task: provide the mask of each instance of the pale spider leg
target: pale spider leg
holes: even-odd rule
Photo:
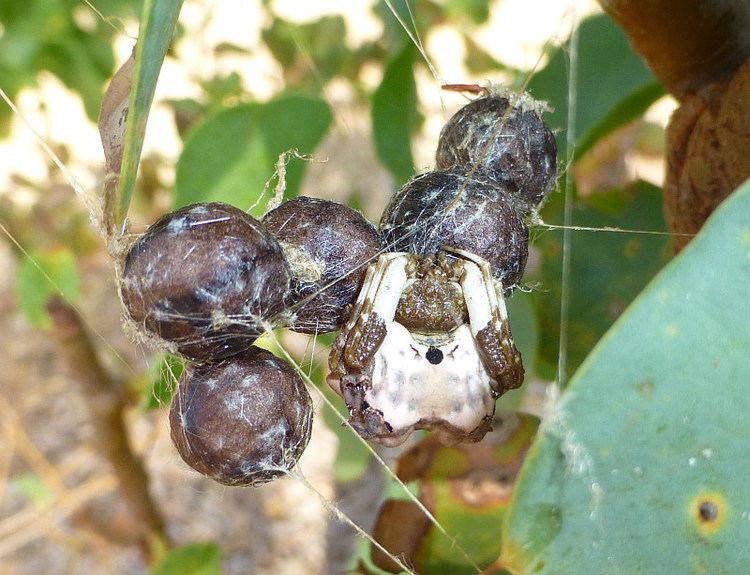
[[[498,290],[488,262],[473,254],[452,248],[448,250],[465,258],[463,275],[461,279],[461,284],[469,316],[469,324],[485,366],[497,384],[496,393],[501,396],[505,391],[519,387],[523,380],[524,373],[520,354],[515,346],[511,333],[501,284]]]
[[[401,253],[387,255],[396,257],[388,258],[381,280],[375,291],[374,299],[371,299],[372,303],[371,312],[376,314],[388,324],[393,321],[399,301],[408,281],[407,266],[409,262],[409,255]],[[379,260],[384,258],[387,256],[381,256]]]
[[[374,300],[382,282],[390,261],[403,257],[403,253],[387,253],[379,256],[376,262],[368,267],[362,289],[359,295],[352,312],[346,324],[342,329],[347,330],[352,328],[360,317],[364,316],[364,320],[371,311],[371,305]]]
[[[362,378],[369,367],[372,359],[379,348],[386,333],[386,325],[393,321],[397,305],[407,281],[409,256],[403,253],[388,253],[380,256],[375,264],[368,269],[366,282],[346,323],[336,340],[329,356],[329,365],[331,372],[327,379],[329,386],[338,393],[344,391],[340,377],[357,373]]]
[[[508,314],[503,293],[503,287],[501,282],[494,279],[491,272],[490,264],[483,258],[464,250],[448,246],[443,248],[443,251],[454,254],[476,266],[481,277],[479,279],[473,276],[469,281],[475,286],[469,292],[474,293],[486,292],[489,315],[485,323],[480,318],[481,311],[475,305],[476,323],[472,318],[471,308],[469,308],[470,321],[472,325],[472,331],[474,335],[491,321],[493,311],[497,311],[496,317],[503,323],[507,322]],[[466,289],[462,279],[462,285],[465,294],[469,293]],[[464,262],[464,275],[469,267]],[[481,282],[481,290],[476,289]],[[471,305],[467,299],[467,308]],[[495,326],[499,329],[501,325]]]

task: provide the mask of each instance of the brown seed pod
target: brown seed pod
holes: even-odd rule
[[[235,207],[219,202],[187,206],[165,216],[149,228],[134,244],[125,258],[121,286],[122,299],[132,320],[188,358],[201,361],[226,357],[248,348],[262,331],[261,320],[270,318],[283,309],[283,301],[289,285],[291,273],[278,243],[262,224]]]
[[[557,148],[554,136],[542,119],[529,97],[521,97],[517,105],[510,110],[508,98],[496,95],[477,98],[463,107],[446,123],[441,132],[436,155],[436,168],[468,174],[476,166],[480,175],[499,183],[503,188],[518,195],[520,199],[519,206],[527,210],[541,203],[553,187],[556,174],[556,160]]]
[[[268,482],[292,469],[303,452],[310,438],[313,411],[311,399],[302,381],[292,367],[269,352],[252,346],[245,352],[219,362],[190,366],[183,372],[170,411],[171,437],[183,460],[195,470],[223,484],[237,486],[257,485]]]
[[[494,277],[501,280],[507,293],[517,285],[523,274],[528,254],[528,229],[521,216],[514,207],[514,200],[495,183],[469,178],[460,174],[443,171],[435,171],[420,175],[407,182],[386,208],[381,220],[380,228],[389,251],[404,251],[424,255],[437,253],[441,248],[450,247],[467,251],[483,258],[490,263]]]
[[[270,212],[263,218],[263,223],[282,245],[293,274],[292,287],[288,303],[295,312],[288,325],[291,329],[304,333],[322,333],[338,330],[342,323],[342,314],[345,307],[355,301],[362,285],[368,263],[374,259],[381,250],[381,239],[377,230],[359,212],[336,202],[300,196],[283,204]]]

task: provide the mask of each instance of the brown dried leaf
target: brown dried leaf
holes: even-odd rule
[[[108,235],[111,237],[114,223],[114,211],[116,204],[115,200],[123,153],[123,145],[135,62],[134,53],[121,66],[112,79],[104,95],[100,112],[98,124],[100,136],[102,142],[105,158],[104,203],[104,217]]]
[[[422,543],[422,539],[427,533],[431,525],[430,521],[414,502],[402,500],[388,500],[382,505],[374,531],[374,538],[394,555],[407,560],[407,564],[412,562]],[[402,569],[397,564],[378,548],[373,545],[371,555],[373,563],[382,569],[394,573],[401,573]]]
[[[536,418],[526,414],[506,412],[495,416],[492,429],[480,443],[466,443],[451,447],[443,445],[437,436],[431,434],[400,456],[397,463],[397,474],[402,481],[471,478],[476,478],[478,473],[491,475],[502,482],[512,483],[522,463],[538,422]],[[506,459],[498,456],[498,448],[516,438],[520,439],[518,449]]]
[[[635,51],[644,58],[655,75],[674,96],[683,101],[691,95],[700,93],[711,84],[728,81],[750,53],[750,43],[747,31],[750,20],[750,10],[745,0],[726,0],[719,2],[708,2],[700,0],[600,0],[600,4],[625,31]]]
[[[697,233],[710,214],[736,188],[750,176],[750,71],[749,58],[729,83],[715,85],[701,94],[687,98],[671,118],[667,133],[668,143],[667,172],[664,192],[665,214],[670,229],[677,233]],[[685,236],[676,236],[675,245],[677,252],[691,239]]]
[[[510,499],[513,484],[538,427],[538,419],[527,414],[503,413],[495,416],[495,429],[486,435],[481,443],[448,446],[441,444],[436,435],[428,436],[399,457],[397,471],[399,477],[406,482],[418,480],[419,498],[425,506],[453,535],[461,537],[464,546],[475,561],[485,565],[498,555],[500,547],[500,522]],[[452,573],[464,560],[450,549],[449,540],[439,533],[414,502],[390,499],[380,509],[373,536],[391,553],[402,558],[420,573]],[[401,571],[384,553],[372,546],[371,556],[374,563],[382,569],[396,573]]]

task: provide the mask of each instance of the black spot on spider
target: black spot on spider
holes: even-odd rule
[[[432,364],[436,365],[441,363],[444,357],[442,351],[434,346],[430,346],[427,351],[425,355],[426,359]]]

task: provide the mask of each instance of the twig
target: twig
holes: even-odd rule
[[[94,437],[96,449],[112,466],[128,509],[140,531],[139,538],[142,550],[147,559],[151,557],[154,540],[168,541],[162,516],[149,491],[147,474],[140,459],[135,455],[130,446],[123,416],[125,404],[121,390],[101,364],[81,317],[75,309],[59,297],[51,299],[47,307],[54,324],[54,333],[59,345],[60,353],[77,382],[88,404],[91,422],[95,430]]]

